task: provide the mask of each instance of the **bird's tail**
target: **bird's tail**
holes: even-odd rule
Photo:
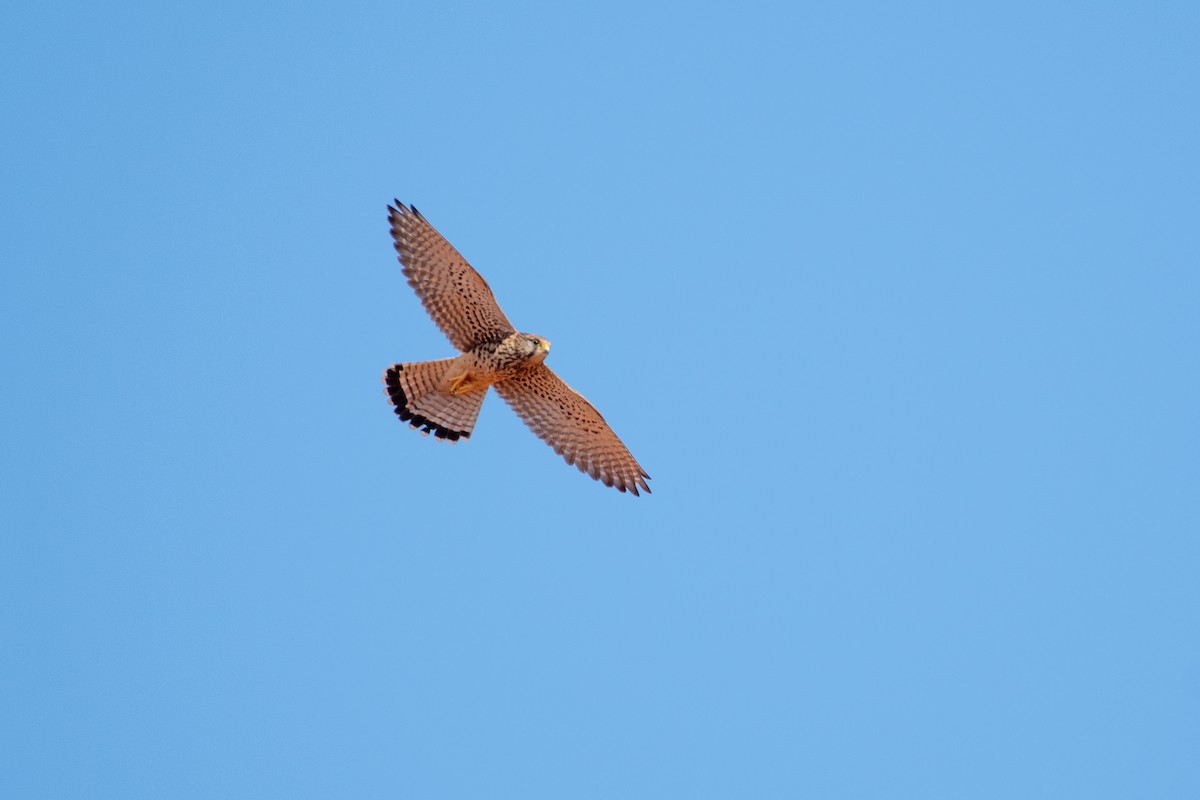
[[[438,391],[438,386],[455,358],[441,360],[398,364],[393,364],[383,373],[386,392],[399,418],[409,422],[411,428],[420,429],[423,435],[433,434],[438,438],[453,442],[470,437],[488,388],[459,395],[453,395]]]

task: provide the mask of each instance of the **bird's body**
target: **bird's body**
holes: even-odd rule
[[[521,333],[514,333],[498,343],[486,343],[477,346],[455,358],[438,389],[451,394],[459,395],[482,389],[513,375],[517,372],[542,362],[549,351],[549,342],[543,338]]]
[[[414,208],[397,202],[388,208],[392,234],[404,273],[430,315],[461,353],[456,357],[432,361],[394,364],[384,372],[385,388],[398,416],[426,434],[453,442],[470,437],[488,387],[493,386],[534,432],[570,463],[609,486],[639,494],[639,488],[648,492],[647,475],[595,408],[544,364],[551,343],[541,336],[517,332],[497,304],[488,284],[466,261]]]

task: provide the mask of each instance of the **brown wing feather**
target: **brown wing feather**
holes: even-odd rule
[[[431,317],[458,350],[465,351],[484,342],[501,340],[515,329],[498,305],[488,284],[443,236],[426,221],[414,207],[395,201],[395,206],[389,206],[389,219],[395,247],[405,275]]]
[[[650,492],[646,481],[649,477],[597,410],[543,363],[495,384],[494,388],[534,432],[566,460],[594,478],[623,492],[628,490],[637,495],[640,489]]]

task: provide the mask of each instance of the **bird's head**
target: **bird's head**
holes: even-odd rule
[[[531,354],[528,361],[530,365],[541,363],[546,357],[550,350],[551,345],[550,341],[540,336],[530,334],[525,337],[531,346]]]

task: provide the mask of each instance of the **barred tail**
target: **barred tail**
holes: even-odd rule
[[[436,389],[455,358],[433,361],[394,364],[385,371],[384,380],[386,391],[397,415],[414,429],[420,428],[423,435],[433,434],[438,438],[453,442],[470,437],[488,388],[460,395],[445,394]]]

